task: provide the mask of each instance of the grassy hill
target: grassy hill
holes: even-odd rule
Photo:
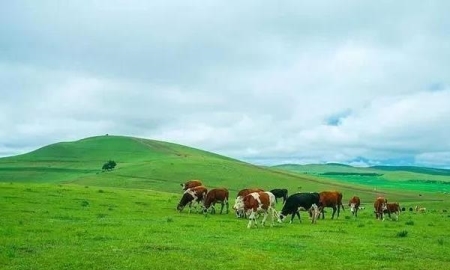
[[[0,264],[3,269],[134,269],[179,269],[180,265],[195,269],[242,269],[254,267],[256,261],[269,269],[318,268],[326,261],[330,269],[390,268],[395,269],[427,268],[444,269],[449,263],[449,230],[441,230],[448,224],[450,204],[448,195],[432,191],[426,192],[399,188],[402,182],[419,185],[413,182],[389,180],[394,187],[376,187],[364,182],[348,181],[351,177],[373,179],[374,176],[360,176],[365,173],[406,175],[410,172],[355,168],[338,164],[312,165],[305,171],[288,170],[282,166],[271,168],[257,166],[201,150],[166,142],[119,136],[99,136],[72,142],[55,143],[24,155],[0,159],[0,207],[2,214],[0,221]],[[338,219],[331,220],[329,216],[312,225],[303,211],[302,222],[246,229],[248,220],[236,218],[233,213],[207,216],[174,210],[181,196],[180,183],[193,178],[202,180],[208,188],[222,186],[229,187],[232,199],[238,190],[245,187],[261,187],[267,189],[284,186],[292,193],[298,191],[317,191],[337,189],[343,192],[345,202],[353,195],[360,196],[367,209],[360,211],[358,218],[353,218],[347,208]],[[377,195],[383,195],[407,208],[419,205],[428,209],[425,213],[410,211],[403,212],[398,219],[375,220],[371,204]],[[109,159],[117,161],[117,167],[111,172],[101,172],[102,165]],[[332,256],[323,250],[339,251],[339,256]],[[279,202],[275,208],[279,210],[283,207]],[[355,250],[360,253],[365,256],[355,256]],[[330,171],[337,174],[322,175]],[[429,177],[445,177],[430,174]],[[339,179],[338,171],[345,180]],[[298,170],[297,165],[289,166]]]
[[[359,184],[368,187],[401,190],[409,190],[439,192],[446,193],[450,192],[450,175],[447,175],[450,171],[443,169],[425,168],[421,167],[391,166],[355,167],[339,164],[312,164],[306,165],[286,164],[271,167],[275,169],[293,172],[300,174],[314,175],[323,178],[338,180],[343,183]]]
[[[345,194],[357,194],[366,199],[371,200],[376,196],[386,194],[399,199],[408,201],[416,200],[417,194],[413,192],[408,192],[379,188],[375,190],[372,186],[365,183],[352,183],[335,179],[323,177],[320,172],[321,165],[311,165],[307,167],[302,167],[314,172],[306,174],[280,167],[270,168],[257,166],[202,150],[171,143],[132,137],[116,136],[96,136],[72,142],[63,142],[50,145],[22,155],[0,159],[0,182],[9,182],[75,184],[86,186],[136,188],[179,193],[180,189],[180,183],[190,179],[201,179],[208,188],[219,187],[226,187],[230,189],[232,197],[240,189],[250,187],[259,187],[269,190],[275,188],[288,188],[290,192],[305,191],[340,190]],[[328,167],[343,172],[359,172],[363,169],[329,163]],[[117,167],[112,172],[102,172],[101,167],[109,159],[117,161]]]

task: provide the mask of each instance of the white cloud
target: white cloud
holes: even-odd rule
[[[447,166],[432,157],[450,151],[448,138],[450,113],[447,105],[450,100],[449,76],[450,40],[447,34],[450,22],[446,13],[450,5],[442,2],[401,4],[388,2],[372,4],[350,1],[345,4],[326,1],[307,3],[295,1],[262,5],[256,1],[235,4],[231,2],[164,2],[128,1],[126,5],[120,2],[100,1],[55,6],[53,1],[31,2],[21,5],[12,2],[4,5],[0,23],[7,26],[0,30],[0,89],[2,96],[0,105],[0,138],[0,155],[16,154],[51,143],[106,133],[137,136],[181,143],[241,159],[268,164],[287,162],[343,162],[362,165],[391,163],[397,160],[419,164]]]

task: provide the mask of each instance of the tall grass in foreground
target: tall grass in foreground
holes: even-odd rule
[[[383,222],[375,220],[371,210],[360,211],[358,218],[345,218],[350,212],[343,212],[337,220],[321,219],[313,226],[302,212],[303,223],[277,224],[273,227],[246,229],[247,220],[238,219],[231,213],[227,215],[210,215],[179,213],[174,210],[181,194],[151,191],[69,185],[49,185],[0,183],[0,207],[2,215],[0,221],[0,264],[3,269],[182,269],[247,269],[262,266],[266,269],[320,269],[325,266],[329,269],[446,269],[450,262],[450,246],[444,239],[450,238],[450,232],[447,228],[449,217],[438,212],[423,214],[403,212],[399,220],[414,220],[414,226],[409,226],[402,222],[387,220]],[[407,230],[407,237],[398,237],[396,233]],[[438,205],[448,208],[450,202],[446,201]]]

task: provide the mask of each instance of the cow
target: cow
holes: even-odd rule
[[[196,187],[197,186],[201,186],[203,185],[201,181],[199,180],[190,180],[188,181],[180,184],[182,188],[183,191],[185,191],[190,188]]]
[[[265,190],[258,188],[246,188],[248,189],[243,189],[238,192],[233,208],[236,212],[236,216],[239,218],[241,218],[245,217],[245,214],[243,206],[243,200],[245,196],[253,192],[262,192]]]
[[[351,211],[353,216],[357,217],[357,213],[359,209],[360,205],[360,198],[357,196],[353,196],[349,201],[348,206],[350,207],[350,211]]]
[[[222,203],[221,204],[220,214],[222,214],[223,209],[225,204],[226,208],[226,212],[228,215],[229,209],[229,191],[225,188],[214,188],[216,189],[212,189],[208,192],[204,201],[204,214],[207,214],[208,209],[211,208],[211,213],[215,213],[215,204],[218,202]]]
[[[383,211],[387,209],[386,203],[387,205],[387,200],[383,197],[379,197],[375,200],[374,205],[374,210],[376,217],[376,219],[380,219],[384,221]]]
[[[194,204],[197,209],[197,205],[201,203],[204,199],[206,197],[207,191],[206,187],[202,186],[195,186],[197,187],[190,188],[185,191],[178,205],[177,206],[177,210],[181,212],[184,208],[185,206],[189,204],[189,213],[191,212],[192,204]]]
[[[273,194],[274,194],[274,195],[276,199],[276,203],[277,202],[277,198],[283,198],[283,205],[287,199],[288,195],[288,190],[286,189],[273,189],[269,191]]]
[[[416,206],[415,209],[416,212],[426,212],[427,209],[424,207],[422,207]]]
[[[270,192],[254,192],[245,196],[243,200],[243,207],[245,212],[249,218],[249,222],[247,228],[251,228],[253,223],[257,227],[257,223],[256,219],[258,214],[263,213],[263,220],[261,221],[261,225],[264,226],[268,215],[270,212],[272,219],[272,227],[274,224],[274,218],[276,214],[275,207],[276,203],[275,200],[275,196]]]
[[[323,209],[326,207],[331,207],[333,210],[332,214],[332,218],[333,220],[337,209],[337,217],[339,217],[340,212],[340,208],[344,209],[342,202],[342,193],[337,191],[324,191],[319,193],[320,197],[319,206],[319,210],[321,211],[322,215],[322,219],[324,219],[324,213]]]
[[[400,212],[401,212],[400,208],[399,203],[395,202],[396,203],[386,203],[386,210],[383,211],[383,212],[388,214],[389,218],[391,218],[391,213],[396,214],[396,220],[398,220]]]
[[[316,223],[316,221],[319,215],[319,209],[318,204],[319,206],[320,197],[319,193],[312,192],[310,193],[295,193],[289,196],[286,201],[278,217],[278,222],[281,223],[285,219],[287,215],[291,214],[291,218],[290,223],[292,223],[296,214],[301,223],[301,220],[299,211],[302,210],[312,211],[312,223]]]

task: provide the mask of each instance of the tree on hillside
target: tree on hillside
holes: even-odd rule
[[[114,169],[116,165],[117,165],[115,161],[111,160],[109,160],[109,161],[105,163],[102,167],[102,171],[109,171]]]

